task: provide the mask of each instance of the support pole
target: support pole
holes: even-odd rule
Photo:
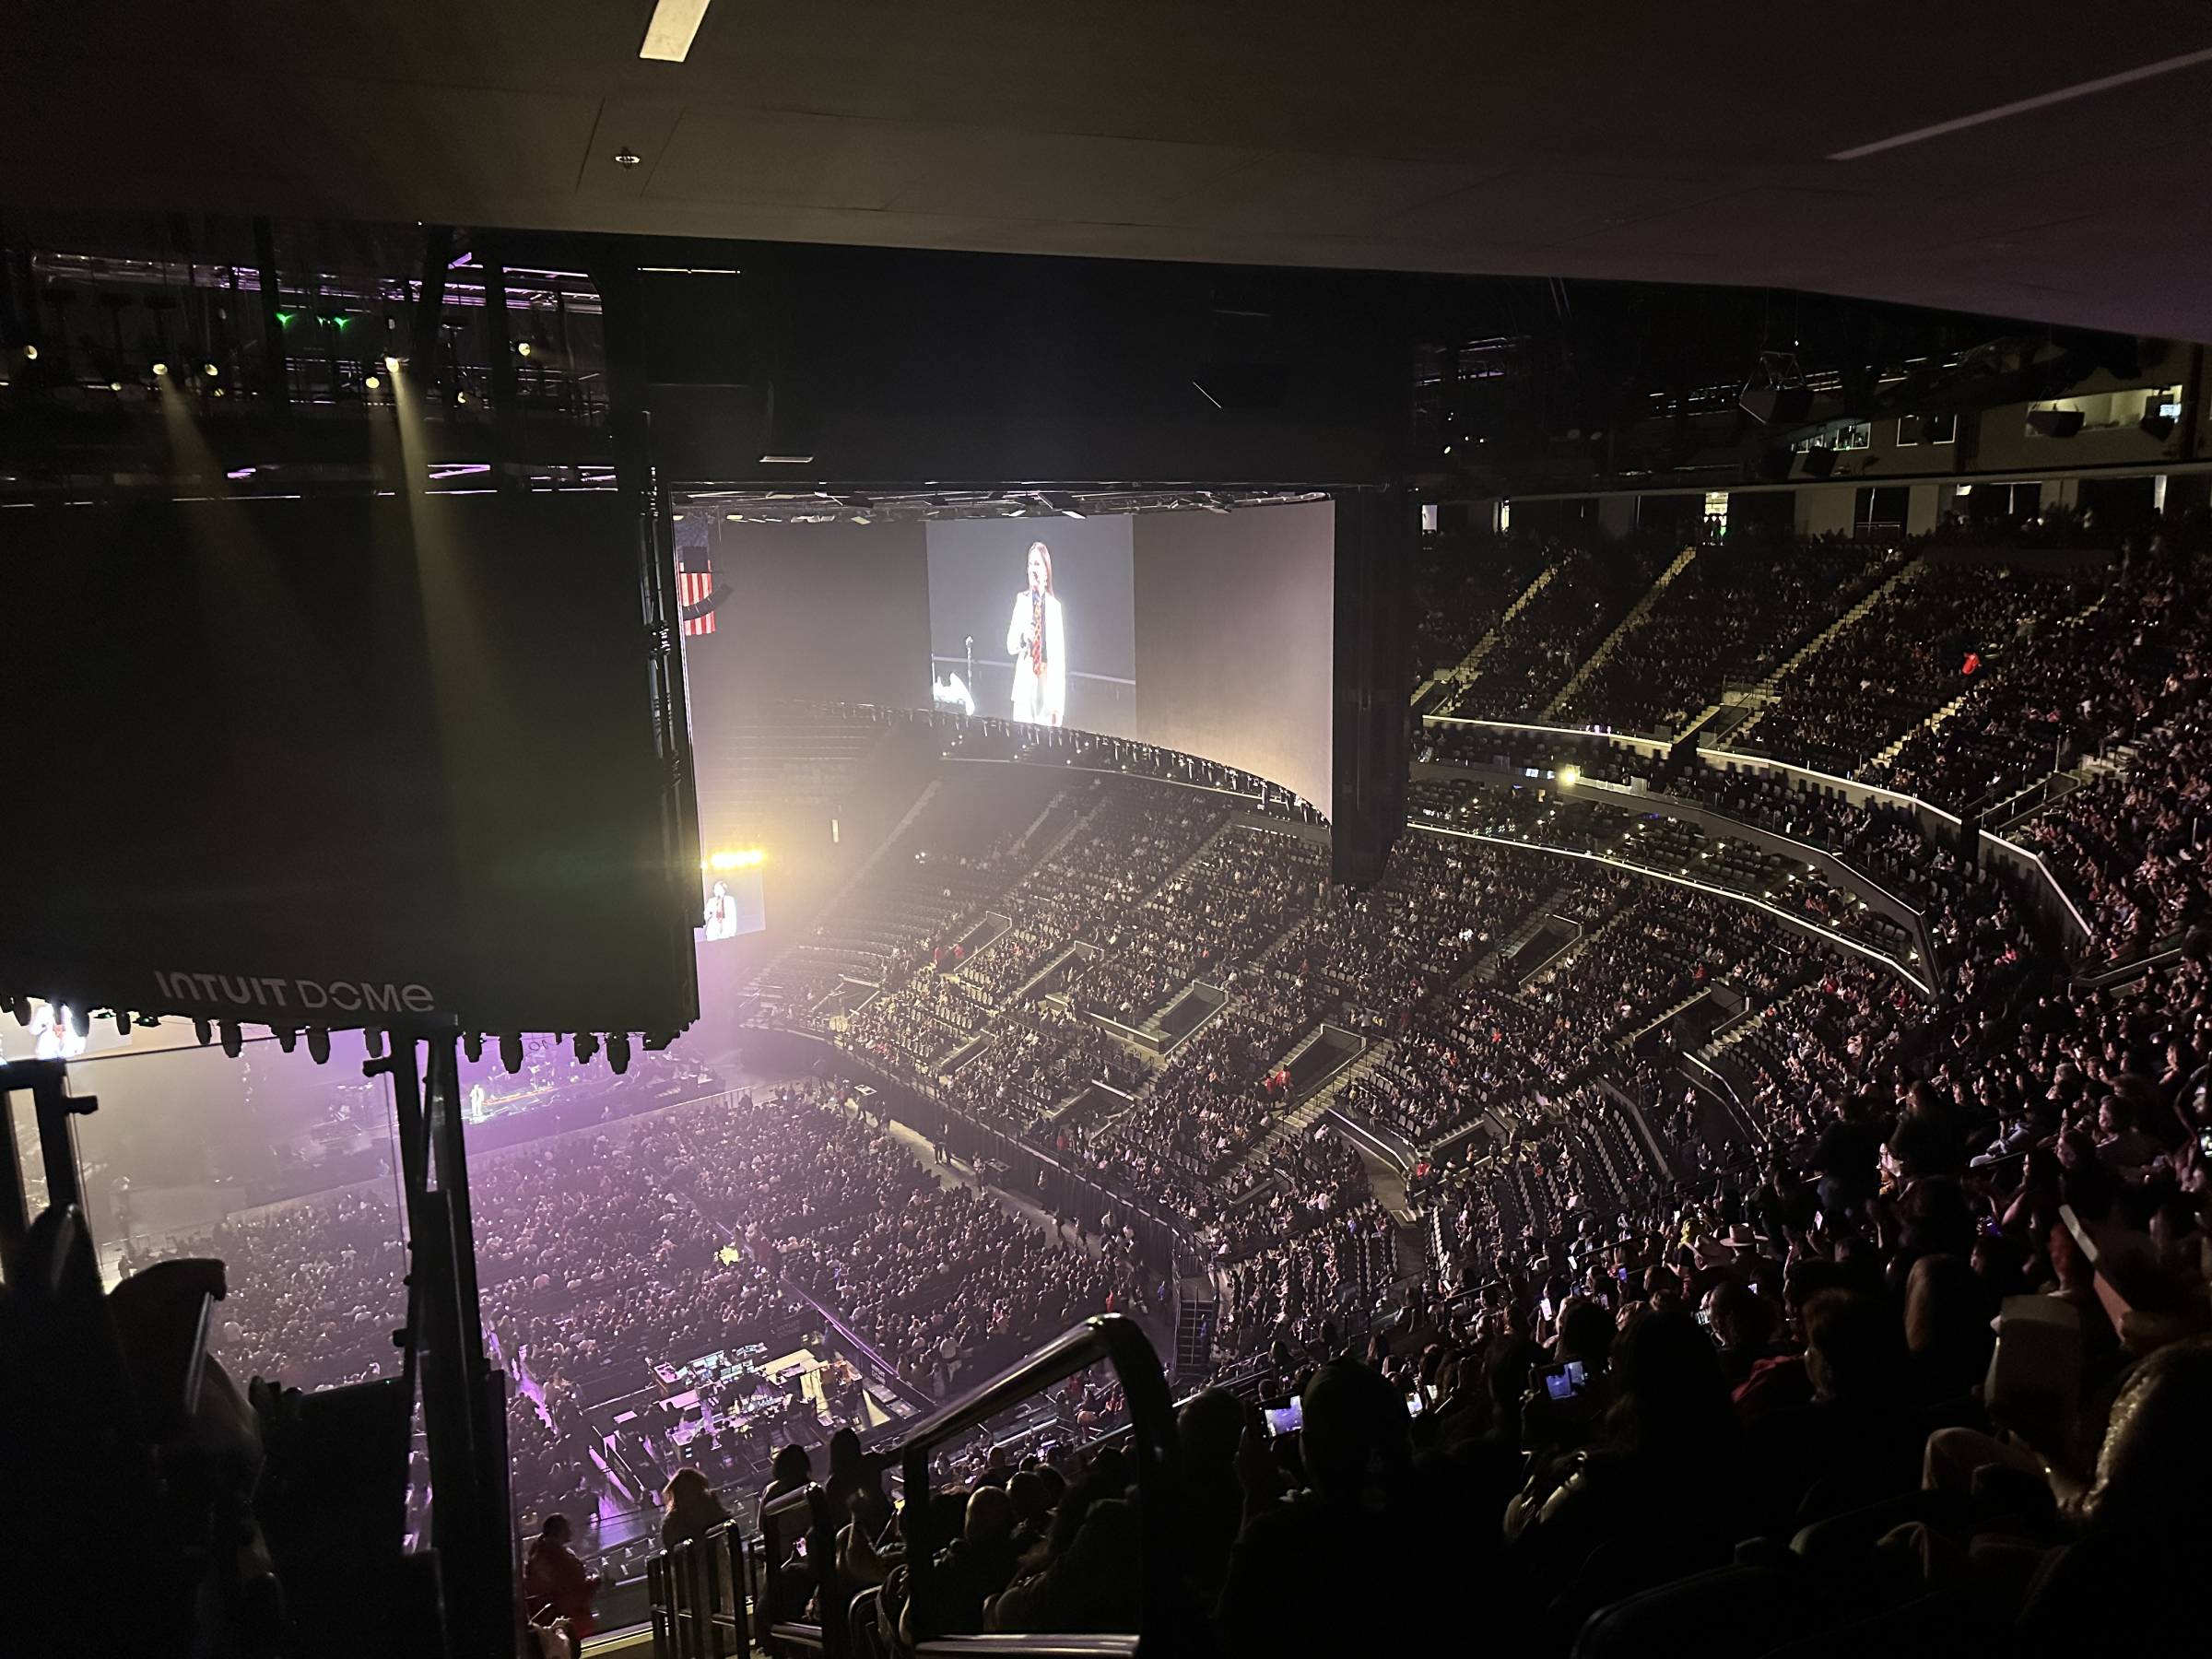
[[[262,394],[270,412],[281,415],[289,412],[289,378],[288,345],[284,325],[279,318],[283,304],[272,222],[266,217],[254,218],[253,228],[264,347],[262,368]]]
[[[435,386],[442,383],[441,324],[448,265],[454,234],[451,226],[434,225],[426,228],[421,282],[409,328],[411,369],[420,385]]]
[[[515,1652],[519,1628],[505,1430],[506,1381],[484,1352],[457,1064],[457,1031],[395,1029],[388,1056],[367,1063],[366,1073],[390,1077],[397,1120],[409,1242],[408,1371],[417,1379],[431,1473],[431,1541],[439,1556],[451,1653],[458,1659],[506,1659]]]

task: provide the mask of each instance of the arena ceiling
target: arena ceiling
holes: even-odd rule
[[[687,62],[641,61],[652,0],[337,0],[302,8],[237,0],[14,7],[0,41],[0,207],[188,210],[1163,259],[1787,286],[2183,338],[2212,336],[2212,6],[2194,0],[2092,6],[2045,0],[1867,0],[1841,9],[1720,0],[1686,7],[1609,0],[1567,8],[1442,0],[1006,4],[1005,0],[823,0],[790,6],[712,0]]]

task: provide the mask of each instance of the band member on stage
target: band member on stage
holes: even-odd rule
[[[1062,605],[1053,589],[1051,553],[1041,541],[1030,545],[1027,558],[1028,587],[1014,598],[1006,647],[1014,660],[1012,718],[1018,723],[1061,726],[1065,721],[1066,679],[1065,636]]]

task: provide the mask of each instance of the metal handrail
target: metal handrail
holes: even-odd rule
[[[1179,1630],[1175,1535],[1165,1520],[1178,1512],[1182,1459],[1171,1396],[1158,1357],[1140,1327],[1125,1316],[1108,1314],[1091,1318],[908,1428],[894,1443],[871,1456],[878,1466],[895,1462],[902,1468],[905,1503],[901,1514],[917,1643],[925,1643],[941,1633],[920,1627],[931,1605],[926,1591],[936,1550],[946,1541],[931,1535],[930,1461],[932,1452],[1037,1393],[1100,1361],[1112,1365],[1130,1411],[1130,1438],[1141,1509],[1148,1524],[1142,1528],[1141,1632],[1147,1650],[1164,1651],[1174,1642]]]

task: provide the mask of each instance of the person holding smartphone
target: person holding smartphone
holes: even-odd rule
[[[1568,1639],[1597,1606],[1645,1587],[1728,1563],[1754,1512],[1743,1449],[1714,1347],[1689,1310],[1677,1304],[1640,1315],[1612,1344],[1611,1371],[1614,1398],[1594,1435],[1580,1449],[1538,1458],[1527,1486],[1509,1508],[1505,1527],[1516,1571],[1535,1600],[1555,1606]],[[1594,1583],[1584,1567],[1602,1549],[1618,1569]]]

